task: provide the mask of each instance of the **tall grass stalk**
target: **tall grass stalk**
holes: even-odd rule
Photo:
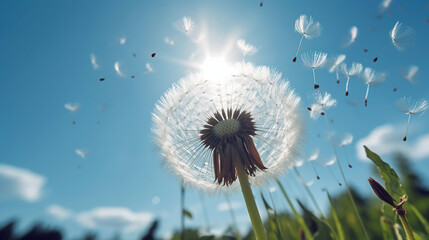
[[[330,127],[328,118],[326,112],[325,112],[324,116],[328,130],[329,138],[331,144],[337,161],[336,161],[338,165],[340,171],[347,190],[347,192],[351,201],[355,212],[360,224],[365,236],[367,240],[369,240],[369,237],[365,227],[358,211],[353,197],[351,193],[350,188],[346,179],[340,163],[339,160],[338,155],[336,150],[335,145],[333,141]]]
[[[310,198],[317,210],[322,219],[324,219],[324,217],[320,207],[315,199],[313,195],[306,184],[305,185],[304,181],[296,167],[293,167],[293,168],[299,179],[301,183],[301,184],[304,188],[308,194]]]

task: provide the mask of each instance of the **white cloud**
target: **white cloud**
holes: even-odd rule
[[[219,203],[217,207],[219,211],[226,211],[232,209],[238,209],[242,208],[242,203],[237,201],[233,202],[232,201],[229,205],[228,202],[225,202]]]
[[[46,208],[46,213],[60,220],[64,220],[69,218],[72,215],[72,211],[69,210],[61,206],[57,205],[51,205]]]
[[[146,65],[145,65],[147,70],[150,72],[153,72],[153,69],[151,65],[149,64],[151,63],[146,63]]]
[[[356,144],[356,149],[358,158],[362,160],[369,161],[366,156],[363,146],[364,144],[373,151],[379,155],[391,154],[399,151],[404,153],[408,156],[413,160],[417,160],[424,159],[429,157],[429,133],[421,135],[413,140],[409,138],[406,142],[402,141],[403,136],[404,132],[402,128],[398,128],[398,126],[387,124],[378,127],[371,131],[369,135],[364,138],[359,140]]]
[[[46,181],[45,177],[25,169],[19,168],[12,166],[4,164],[0,164],[0,198],[14,198],[16,197],[21,198],[26,201],[33,202],[37,201],[41,197],[42,193],[42,189]]]
[[[141,229],[146,227],[153,219],[153,215],[149,213],[145,212],[133,212],[127,208],[119,207],[99,207],[86,212],[79,213],[76,218],[78,223],[85,227],[92,228],[101,228],[113,230],[118,231],[122,230],[126,232],[136,231],[136,230],[140,231]]]

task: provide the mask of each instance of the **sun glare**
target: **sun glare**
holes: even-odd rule
[[[202,65],[201,70],[205,77],[211,79],[221,78],[227,76],[230,72],[231,71],[230,67],[226,61],[223,57],[218,57],[212,58],[214,57],[208,57]]]

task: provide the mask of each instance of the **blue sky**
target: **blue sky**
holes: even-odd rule
[[[161,221],[160,237],[179,227],[179,182],[162,167],[158,150],[153,142],[151,113],[156,102],[171,85],[191,72],[198,71],[194,66],[207,57],[225,53],[229,62],[243,60],[234,44],[240,37],[258,48],[257,54],[243,58],[257,65],[272,66],[288,80],[302,98],[307,132],[301,155],[308,158],[316,147],[320,149],[320,164],[331,159],[332,153],[323,119],[311,120],[304,108],[313,103],[309,97],[313,92],[311,70],[305,69],[299,57],[297,63],[291,63],[301,36],[294,31],[294,23],[301,13],[312,16],[323,25],[322,36],[312,40],[304,39],[300,53],[315,50],[327,52],[328,56],[347,55],[345,63],[360,62],[363,66],[387,73],[387,80],[381,85],[371,89],[367,109],[362,105],[366,86],[358,79],[351,79],[350,96],[344,97],[344,77],[339,85],[335,84],[336,77],[325,69],[315,70],[322,91],[329,91],[338,101],[337,107],[328,111],[329,117],[334,120],[331,126],[338,137],[350,132],[354,137],[354,143],[346,148],[353,168],[345,170],[348,181],[364,195],[370,192],[366,179],[372,175],[370,163],[358,159],[356,142],[363,138],[374,139],[372,143],[388,161],[391,156],[386,149],[387,145],[409,152],[422,152],[414,155],[413,168],[420,173],[429,167],[428,154],[417,146],[428,137],[428,115],[412,118],[408,142],[401,141],[407,119],[395,106],[395,101],[402,96],[410,96],[414,99],[429,98],[428,67],[428,1],[394,1],[380,19],[376,19],[381,1],[265,1],[262,8],[257,1],[4,1],[0,3],[0,63],[2,75],[0,82],[0,134],[1,164],[27,170],[44,179],[39,195],[32,200],[18,189],[10,190],[14,179],[0,176],[0,189],[4,190],[0,197],[0,223],[16,217],[24,228],[36,219],[60,227],[71,237],[81,235],[89,227],[76,219],[95,208],[116,207],[126,208],[143,219],[137,222],[137,230],[114,229],[110,226],[98,226],[101,234],[107,236],[117,232],[130,237],[140,234],[147,225],[145,219],[159,217]],[[417,34],[415,44],[402,53],[389,45],[375,64],[372,60],[389,40],[389,31],[397,21],[412,26]],[[218,205],[226,201],[223,195],[213,194],[205,196],[211,228],[222,230],[230,221],[228,211],[218,211]],[[325,207],[327,202],[321,189],[327,187],[334,195],[346,190],[337,186],[328,170],[318,166],[321,178],[310,188]],[[172,23],[184,16],[190,17],[205,36],[201,43],[195,43],[174,28]],[[200,197],[198,191],[188,190],[185,204],[195,215],[193,220],[187,221],[187,225],[198,227],[204,226]],[[249,221],[241,194],[237,192],[230,197],[237,207],[234,211],[243,230],[248,226]],[[282,178],[291,195],[311,204],[296,183],[296,176],[291,171]],[[60,221],[47,213],[46,208],[55,204],[71,211],[70,217]],[[407,70],[411,64],[420,67],[415,84],[410,84],[399,72]],[[346,48],[341,48],[349,36],[349,29],[355,25],[360,29],[355,43]],[[298,169],[307,181],[315,178],[310,164],[306,164]],[[288,210],[279,193],[273,192],[278,209]],[[127,76],[123,78],[114,73],[113,65],[117,60]],[[64,108],[64,103],[80,103],[82,107],[73,113]],[[91,54],[95,54],[99,68],[95,70],[90,59]],[[81,158],[75,152],[76,148],[87,151],[87,157]],[[176,40],[174,45],[168,46],[164,41],[165,37]],[[158,205],[151,203],[155,195],[161,199]],[[154,68],[151,73],[144,66],[148,63]],[[337,168],[333,168],[336,178],[341,178]],[[149,54],[161,49],[154,59]],[[193,61],[189,58],[194,52],[198,55]],[[256,194],[267,189],[254,188]],[[340,161],[344,161],[344,153],[340,151]],[[125,44],[120,44],[121,37],[126,39]],[[108,76],[102,83],[97,79]],[[357,102],[355,107],[346,101]],[[429,176],[423,175],[427,183]]]

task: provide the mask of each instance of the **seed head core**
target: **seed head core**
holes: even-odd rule
[[[240,124],[239,120],[235,119],[225,119],[227,120],[223,120],[218,123],[213,127],[213,131],[216,136],[221,137],[233,135],[239,131],[240,129]]]

